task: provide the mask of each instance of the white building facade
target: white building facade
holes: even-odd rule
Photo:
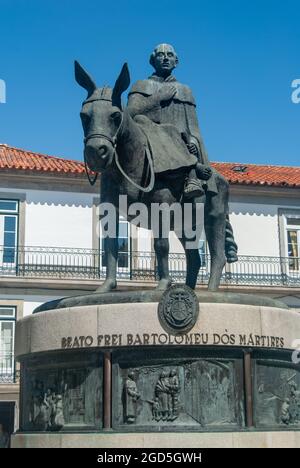
[[[17,428],[18,384],[18,372],[14,360],[14,333],[16,320],[32,313],[35,308],[43,302],[66,296],[92,292],[105,277],[105,260],[101,250],[103,246],[98,220],[99,216],[97,208],[100,202],[100,183],[91,188],[85,175],[83,163],[50,157],[10,147],[6,145],[0,145],[0,381],[0,414],[11,432]],[[226,266],[223,274],[221,290],[258,294],[280,299],[295,308],[300,308],[300,168],[279,168],[270,166],[240,165],[228,163],[215,163],[215,167],[230,181],[230,217],[239,249],[239,262]],[[128,224],[125,220],[121,219],[119,239],[120,253],[118,273],[120,287],[127,289],[133,286],[154,287],[156,279],[156,266],[151,233]],[[184,281],[185,263],[181,243],[171,235],[170,254],[170,269],[175,281]],[[204,237],[199,244],[202,261],[198,287],[205,289],[209,272],[209,254]]]

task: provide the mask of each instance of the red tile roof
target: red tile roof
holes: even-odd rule
[[[246,185],[253,185],[300,188],[300,167],[279,166],[233,163],[223,163],[215,162],[211,165],[219,171],[231,184]],[[65,173],[65,174],[82,175],[85,171],[83,162],[65,159],[41,154],[0,144],[0,169],[8,169],[29,171]]]
[[[63,158],[55,157],[20,149],[6,145],[0,144],[0,169],[9,169],[29,171],[50,172],[73,174],[83,174],[85,171],[83,162],[64,159]]]
[[[212,163],[212,166],[216,168],[231,184],[246,185],[255,185],[268,186],[283,187],[300,188],[300,167],[263,165],[234,163]]]

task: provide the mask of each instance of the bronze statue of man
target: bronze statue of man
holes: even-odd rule
[[[166,44],[160,44],[155,48],[150,57],[150,63],[156,71],[147,79],[138,81],[132,86],[128,98],[128,109],[132,117],[145,116],[156,124],[175,126],[186,145],[189,154],[195,158],[186,162],[186,169],[187,175],[184,190],[185,200],[201,196],[205,194],[211,197],[218,197],[218,187],[222,186],[228,190],[228,183],[215,169],[210,168],[208,157],[200,133],[196,111],[196,105],[190,88],[178,82],[172,74],[178,63],[178,58],[173,46]],[[227,262],[233,262],[237,260],[237,246],[234,240],[232,229],[229,221],[227,205],[226,228],[226,242],[225,246]],[[172,166],[172,171],[184,168],[184,161],[177,161],[177,167]],[[162,168],[168,173],[168,168],[167,160]],[[215,183],[217,178],[222,179],[222,184]],[[182,158],[186,157],[183,152]]]

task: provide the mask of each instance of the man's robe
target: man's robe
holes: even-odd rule
[[[155,149],[159,147],[160,150],[166,146],[167,141],[163,135],[158,135],[158,130],[155,131],[155,125],[164,126],[174,144],[170,143],[169,151],[165,151],[165,159],[156,162],[155,173],[179,169],[184,167],[188,168],[196,164],[198,161],[203,164],[209,165],[208,157],[200,134],[196,110],[196,105],[191,91],[189,87],[178,82],[173,76],[169,76],[166,80],[153,74],[149,79],[137,81],[132,87],[128,96],[128,110],[133,117],[141,115],[147,117],[151,122],[155,124],[152,129],[147,129],[146,120],[136,118],[136,121],[144,128],[149,139]],[[168,101],[158,102],[153,102],[155,95],[161,87],[172,84],[177,91],[174,97]],[[182,138],[182,134],[185,134],[189,142],[195,144],[198,150],[198,159],[193,155],[189,153],[185,144]],[[217,192],[214,176],[207,182],[208,189],[211,188],[213,192]],[[169,127],[174,127],[173,134]]]

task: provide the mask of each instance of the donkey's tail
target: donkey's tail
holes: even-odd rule
[[[226,215],[225,237],[225,254],[227,259],[227,263],[233,263],[238,261],[237,250],[238,252],[238,247],[234,239],[233,230],[229,219],[229,215]]]

